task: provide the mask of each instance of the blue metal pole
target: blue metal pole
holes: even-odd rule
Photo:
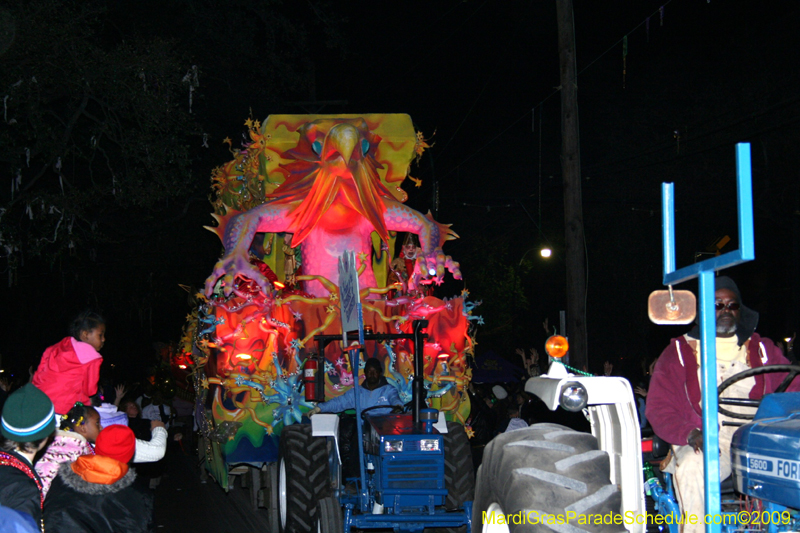
[[[710,517],[718,516],[721,510],[719,463],[719,444],[716,351],[716,325],[714,272],[755,259],[754,242],[750,145],[744,142],[736,145],[739,249],[680,269],[676,271],[675,250],[674,194],[672,183],[662,183],[662,215],[663,285],[672,285],[697,277],[699,281],[699,300],[701,368],[702,409],[703,415],[702,425],[704,452],[705,514]],[[705,525],[707,533],[720,533],[722,525],[714,523]],[[705,517],[696,517],[701,521]]]
[[[752,189],[751,156],[749,143],[738,143],[736,147],[737,193],[739,242],[739,250],[742,261],[749,261],[755,259],[754,232]]]
[[[361,483],[360,492],[360,507],[362,512],[369,512],[369,495],[366,482],[365,459],[363,445],[362,411],[360,405],[360,356],[361,350],[350,350],[351,367],[354,377],[354,392],[359,460],[359,474]],[[364,335],[362,307],[361,302],[357,302],[358,332],[359,345],[363,348],[364,344]]]
[[[699,279],[700,330],[701,334],[700,343],[701,362],[702,418],[705,495],[705,514],[710,517],[717,516],[721,512],[719,458],[718,403],[717,394],[716,341],[715,282],[714,270],[700,272]],[[706,526],[707,533],[720,533],[721,526],[712,522]]]
[[[674,210],[674,183],[662,183],[662,226],[663,236],[662,240],[663,254],[663,273],[664,279],[669,274],[675,271],[676,266],[675,255],[675,233]]]

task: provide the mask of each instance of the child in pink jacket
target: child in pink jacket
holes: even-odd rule
[[[56,429],[53,439],[43,455],[35,464],[35,469],[42,482],[44,495],[46,495],[54,478],[55,478],[62,463],[73,463],[79,456],[95,454],[92,446],[101,430],[99,413],[91,406],[77,402],[67,414],[60,417],[60,429]]]
[[[99,314],[88,311],[78,316],[73,322],[70,329],[71,336],[63,339],[58,343],[46,349],[33,378],[33,384],[47,395],[54,404],[56,413],[65,415],[78,401],[91,406],[90,397],[97,393],[100,368],[103,359],[99,352],[105,341],[105,322]]]

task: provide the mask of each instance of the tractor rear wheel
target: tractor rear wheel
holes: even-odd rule
[[[344,528],[343,519],[340,504],[336,497],[330,496],[319,500],[318,506],[318,524],[317,533],[344,533]]]
[[[278,476],[278,487],[280,518],[280,530],[285,533],[311,533],[317,521],[318,501],[330,495],[330,483],[326,439],[312,437],[310,424],[296,424],[285,427],[280,437]]]
[[[507,532],[522,533],[562,531],[600,533],[625,532],[621,519],[621,494],[619,488],[610,482],[610,466],[608,453],[598,449],[596,438],[590,434],[578,432],[557,424],[537,424],[528,428],[501,434],[487,445],[482,464],[478,472],[478,486],[473,514],[473,526],[475,533],[492,533]],[[608,514],[620,516],[618,524],[596,524],[590,519]],[[566,525],[563,521],[569,512],[571,518]]]

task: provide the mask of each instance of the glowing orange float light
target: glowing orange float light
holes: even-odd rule
[[[248,361],[252,360],[252,356],[249,354],[243,353],[239,353],[241,354],[237,354],[234,358],[240,361]]]
[[[553,358],[559,359],[567,354],[569,347],[568,341],[565,337],[558,335],[553,335],[545,342],[545,349],[548,355]]]
[[[278,281],[273,281],[273,286],[278,289],[282,289],[286,286],[282,283]]]

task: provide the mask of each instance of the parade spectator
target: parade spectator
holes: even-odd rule
[[[44,498],[41,479],[34,469],[35,456],[47,445],[50,436],[55,430],[55,413],[53,404],[48,396],[31,384],[27,384],[10,395],[4,405],[0,421],[0,432],[3,438],[0,447],[0,505],[29,515],[35,527],[40,527],[42,522],[42,506]]]
[[[521,357],[526,373],[526,377],[535,377],[540,374],[539,363],[539,353],[534,347],[529,349],[530,357],[527,356],[522,348],[516,348],[515,353]]]
[[[509,395],[505,387],[499,384],[497,384],[491,387],[491,415],[495,421],[495,436],[503,432],[509,421],[508,414],[508,408],[511,403],[517,403]]]
[[[658,358],[655,358],[649,366],[647,374],[644,380],[638,382],[636,387],[634,387],[634,395],[637,405],[640,427],[643,430],[650,427],[646,415],[646,399],[648,394],[649,382],[653,374]],[[648,430],[651,431],[652,427]]]
[[[32,518],[26,513],[2,506],[0,506],[0,533],[40,533],[40,528],[35,525]]]
[[[467,425],[471,427],[474,432],[471,442],[473,447],[482,446],[488,443],[494,437],[495,422],[491,414],[491,408],[485,403],[483,393],[479,385],[470,382],[468,388],[468,393],[471,407],[470,414]]]
[[[520,409],[518,404],[509,404],[507,411],[508,421],[507,425],[503,432],[508,432],[520,429],[528,428],[528,424],[520,417]]]
[[[166,427],[169,430],[173,415],[171,406],[166,404],[162,393],[157,389],[153,394],[151,403],[150,403],[142,408],[142,418],[149,420],[160,420]]]
[[[128,418],[126,414],[118,409],[114,404],[106,402],[100,402],[99,404],[95,403],[95,408],[99,414],[101,426],[103,428],[113,425],[127,425]]]
[[[11,391],[11,385],[9,381],[6,377],[0,377],[0,411],[2,411],[3,406],[8,396]]]
[[[133,458],[136,446],[133,431],[126,426],[112,425],[102,430],[98,436],[94,455],[81,456],[75,462],[62,464],[45,501],[45,511],[48,529],[62,533],[74,533],[90,531],[94,533],[143,533],[152,531],[153,503],[151,496],[134,485],[136,473],[128,464]]]
[[[78,401],[66,415],[62,415],[60,426],[56,431],[52,441],[47,448],[43,456],[37,461],[35,468],[42,481],[44,496],[46,496],[52,482],[56,475],[61,464],[74,462],[79,456],[95,454],[92,446],[101,430],[100,417],[96,410]]]
[[[49,396],[55,406],[56,413],[66,414],[76,402],[91,404],[90,397],[97,395],[100,367],[103,360],[99,352],[104,345],[106,328],[104,319],[98,314],[91,311],[84,311],[72,322],[69,335],[56,344],[46,349],[32,379],[32,383]]]
[[[675,474],[676,487],[682,512],[700,517],[699,524],[686,523],[685,533],[701,533],[704,528],[702,517],[704,512],[703,441],[701,403],[699,326],[687,334],[672,340],[659,358],[654,370],[647,396],[646,415],[657,436],[671,444],[674,457],[666,470]],[[787,360],[771,340],[761,336],[755,332],[759,314],[743,305],[739,289],[731,278],[722,276],[715,279],[717,385],[732,376],[750,368],[779,364],[787,364]],[[775,390],[787,376],[784,372],[757,376],[742,380],[726,391],[725,396],[758,399]],[[724,424],[719,431],[719,459],[720,479],[725,480],[731,473],[730,447],[733,434],[737,428]],[[800,380],[795,380],[788,390],[800,390]],[[720,422],[728,419],[723,415],[719,415]],[[729,406],[731,410],[746,409]]]
[[[142,418],[138,405],[132,397],[125,397],[120,403],[120,409],[128,415],[128,426],[133,430],[136,437],[136,451],[133,459],[137,469],[137,483],[148,488],[156,488],[164,471],[163,459],[166,453],[168,440],[168,433],[163,422],[159,420],[147,420]]]
[[[151,421],[142,418],[141,410],[133,398],[127,397],[120,400],[119,407],[120,411],[124,412],[127,416],[128,421],[127,425],[133,430],[137,439],[148,440],[152,437],[151,430]]]
[[[160,448],[140,446],[137,450],[137,461],[152,463],[145,468],[140,469],[141,473],[149,479],[149,487],[154,490],[160,483],[167,466],[165,454],[175,452],[173,443],[183,438],[182,434],[175,433],[170,427],[173,419],[172,410],[166,403],[162,392],[157,389],[153,392],[152,403],[142,408],[142,419],[160,423],[161,429],[166,429],[167,434],[164,439],[164,451],[161,455],[161,459],[154,461],[148,460],[157,456]],[[153,424],[152,431],[158,426]],[[160,439],[158,445],[160,446]]]
[[[120,405],[127,392],[127,388],[124,384],[120,384],[114,387],[115,394],[113,403],[116,407],[121,409]]]

